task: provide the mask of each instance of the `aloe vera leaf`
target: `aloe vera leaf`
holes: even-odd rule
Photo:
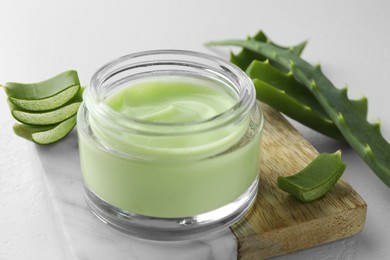
[[[37,125],[46,125],[55,124],[64,120],[76,114],[78,109],[81,102],[73,102],[75,103],[68,104],[56,109],[50,111],[44,112],[32,112],[16,109],[11,109],[11,113],[15,119],[22,123],[26,124]]]
[[[256,60],[252,62],[247,69],[246,73],[252,78],[256,89],[257,99],[275,108],[290,117],[313,129],[330,137],[342,141],[346,141],[338,129],[317,101],[313,94],[298,82],[296,81],[291,73],[286,74],[279,71],[272,67],[268,61],[262,62]]]
[[[253,60],[263,61],[267,60],[267,58],[261,54],[252,51],[248,49],[243,49],[236,55],[232,52],[231,51],[230,57],[230,61],[245,71],[250,64]],[[256,35],[252,37],[248,37],[249,40],[254,40],[262,42],[267,42],[274,45],[278,47],[286,50],[291,49],[295,54],[300,55],[303,51],[305,47],[307,42],[306,41],[291,47],[286,47],[278,45],[270,41],[270,40],[267,36],[263,31],[259,31]],[[275,66],[282,70],[284,69],[279,67],[277,63],[273,65],[273,61],[271,61],[272,65]]]
[[[342,141],[346,141],[342,135],[338,129],[330,119],[319,114],[314,111],[308,106],[304,105],[284,91],[274,87],[258,79],[254,79],[253,82],[256,89],[257,99],[273,107],[279,111],[294,119],[310,128],[330,137]]]
[[[339,151],[333,154],[322,153],[318,156],[308,165],[302,170],[296,174],[288,177],[279,176],[277,179],[277,184],[279,188],[291,194],[303,202],[309,202],[320,198],[326,194],[337,182],[345,170],[346,166],[341,159],[341,152]]]
[[[7,82],[3,87],[10,101],[22,109],[33,111],[41,111],[53,109],[62,106],[76,95],[80,88],[80,84],[77,71],[69,70],[47,80],[35,83],[23,83]]]
[[[281,72],[286,70],[271,60],[272,66],[266,57],[256,52],[244,48],[236,55],[231,51],[230,61],[245,71],[253,79],[257,78],[262,81],[254,82],[258,94],[257,99],[270,105],[292,118],[317,131],[332,138],[342,141],[345,141],[342,135],[323,109],[311,92],[307,88],[296,81],[291,73],[285,73]],[[276,44],[270,41],[263,31],[259,31],[254,37],[247,38],[262,42],[267,42],[282,49],[291,50],[299,56],[303,51],[306,45],[306,41],[292,47],[284,47]],[[282,91],[270,88],[275,87]],[[274,69],[275,66],[279,69]]]
[[[45,126],[37,126],[21,124],[15,124],[13,128],[15,133],[16,134],[21,137],[34,142],[38,144],[50,144],[59,140],[63,138],[75,127],[76,123],[76,114],[68,119],[57,124]]]
[[[71,86],[80,85],[80,84],[77,72],[78,71],[70,70],[64,72],[44,81],[39,82],[35,83],[25,83],[7,82],[5,85],[5,90],[8,96],[17,99],[30,100],[34,100],[47,98],[55,95]]]
[[[278,63],[286,69],[291,70],[295,78],[304,85],[312,92],[324,109],[343,135],[346,140],[349,144],[385,184],[390,188],[390,145],[384,138],[381,133],[379,123],[371,124],[366,119],[366,114],[363,109],[366,105],[365,99],[358,101],[352,101],[348,99],[347,94],[345,90],[336,88],[326,76],[322,72],[319,66],[313,66],[290,51],[283,50],[270,44],[251,40],[229,40],[225,41],[211,42],[207,45],[226,45],[242,47],[257,52]]]
[[[244,72],[253,60],[265,61],[267,59],[262,55],[257,53],[249,50],[247,49],[242,49],[237,55],[232,52],[230,54],[230,61],[234,64],[241,68]],[[268,38],[263,31],[259,31],[254,37],[248,37],[248,39],[253,39],[257,41],[266,42],[268,41]]]
[[[258,79],[263,81],[274,87],[286,92],[287,94],[303,104],[303,105],[308,106],[313,110],[322,116],[330,120],[326,113],[322,107],[318,102],[315,97],[307,88],[297,81],[295,79],[292,73],[285,73],[281,72],[270,65],[269,61],[262,62],[254,60],[247,69],[246,72],[249,77],[253,79]]]
[[[72,116],[77,113],[78,108],[82,101],[82,94],[84,89],[81,87],[77,94],[72,99],[62,106],[49,111],[33,112],[26,110],[20,108],[11,102],[9,100],[8,102],[11,112],[14,118],[20,122],[25,124],[38,125],[49,125],[58,123]]]
[[[42,111],[54,109],[59,107],[63,105],[73,98],[77,93],[81,87],[79,85],[71,86],[55,95],[47,98],[34,100],[24,99],[19,99],[11,97],[8,98],[11,102],[20,108],[25,110],[34,111]]]

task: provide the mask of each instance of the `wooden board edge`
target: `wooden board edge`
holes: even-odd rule
[[[365,203],[358,207],[332,215],[327,216],[297,225],[266,233],[250,236],[243,239],[237,238],[237,258],[241,260],[258,260],[294,252],[319,245],[329,243],[341,239],[353,236],[359,233],[363,230],[367,211],[367,206]],[[282,243],[276,241],[283,241]]]

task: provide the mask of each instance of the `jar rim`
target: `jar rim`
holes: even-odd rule
[[[225,122],[232,120],[242,113],[251,109],[255,103],[256,99],[256,92],[252,81],[240,68],[224,59],[212,55],[194,51],[173,49],[163,49],[161,50],[154,50],[138,52],[119,57],[108,62],[97,70],[92,77],[89,85],[84,93],[84,99],[89,110],[92,112],[96,109],[96,113],[106,118],[108,117],[117,122],[126,122],[126,125],[133,124],[147,126],[170,127],[186,127],[206,125],[213,122],[220,120]],[[132,69],[129,65],[125,66],[126,62],[133,62],[132,67],[145,65],[147,63],[154,65],[158,65],[164,61],[177,62],[181,65],[189,64],[202,66],[202,62],[211,62],[215,65],[218,65],[214,69],[204,64],[210,72],[221,75],[233,83],[235,87],[239,87],[238,99],[233,106],[212,117],[197,121],[175,122],[165,122],[144,120],[126,115],[113,109],[100,99],[96,89],[112,77],[126,70]],[[88,104],[91,101],[99,105],[97,109]],[[169,56],[175,56],[177,59],[168,59]],[[161,58],[157,62],[153,59],[157,57]],[[198,59],[192,63],[191,59]],[[141,58],[141,62],[136,60]]]

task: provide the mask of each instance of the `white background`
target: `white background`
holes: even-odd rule
[[[113,58],[137,51],[167,48],[187,49],[212,53],[226,57],[229,49],[207,49],[203,45],[206,41],[233,38],[243,38],[248,34],[253,34],[261,28],[276,42],[287,45],[310,40],[303,56],[314,63],[321,62],[324,71],[339,87],[348,82],[351,97],[356,98],[366,95],[369,101],[369,120],[374,121],[380,118],[382,122],[382,131],[385,137],[390,140],[390,1],[336,1],[302,1],[230,1],[226,0],[218,1],[80,1],[38,1],[0,0],[0,84],[9,81],[30,82],[39,81],[69,69],[78,69],[81,82],[86,85],[93,72],[100,66]],[[33,145],[15,136],[12,131],[13,120],[8,110],[5,94],[0,92],[0,259],[62,259],[62,249],[46,195],[39,166],[35,156]],[[343,158],[348,165],[344,176],[368,203],[367,221],[363,232],[352,239],[337,242],[285,256],[280,259],[327,259],[327,252],[334,251],[339,259],[387,259],[390,254],[390,190],[372,172],[351,149],[298,125],[303,134],[321,151],[333,151],[343,147]]]

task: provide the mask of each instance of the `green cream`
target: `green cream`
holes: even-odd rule
[[[119,91],[108,98],[107,103],[113,109],[130,117],[149,121],[170,123],[191,122],[197,122],[209,119],[225,111],[233,106],[236,101],[233,96],[222,90],[216,88],[199,85],[188,81],[151,81],[137,84]]]
[[[153,80],[136,83],[111,94],[105,101],[110,108],[132,120],[141,120],[152,123],[143,125],[144,130],[153,130],[158,123],[167,125],[159,135],[147,135],[140,133],[106,130],[100,121],[90,119],[90,127],[96,137],[108,146],[113,147],[121,153],[110,152],[98,145],[81,131],[79,135],[81,166],[86,186],[99,197],[109,203],[128,212],[157,217],[182,217],[198,215],[221,207],[235,200],[248,189],[256,178],[259,170],[259,149],[260,131],[250,138],[246,137],[250,123],[250,114],[235,123],[231,123],[206,131],[178,135],[166,134],[174,132],[176,128],[187,124],[196,131],[197,122],[212,122],[214,118],[233,107],[238,99],[235,95],[218,88],[217,83],[209,81],[190,81],[178,78],[173,80]]]

